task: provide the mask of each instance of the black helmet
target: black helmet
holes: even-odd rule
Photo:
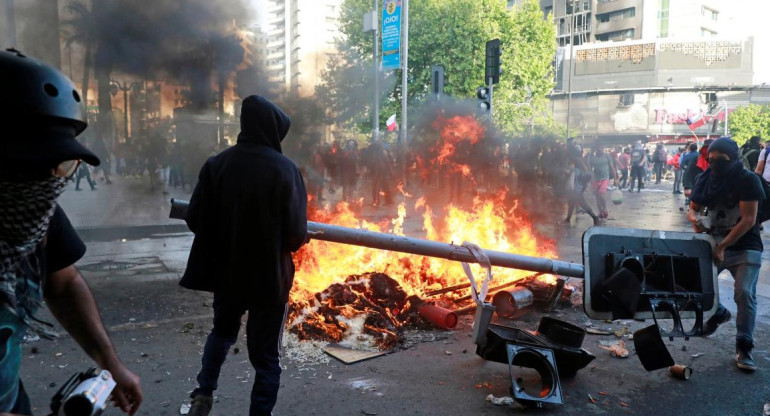
[[[65,75],[57,69],[42,61],[25,55],[14,49],[0,50],[0,123],[9,124],[27,123],[28,125],[20,131],[33,131],[39,140],[31,140],[27,137],[10,137],[0,138],[0,148],[4,152],[3,158],[23,160],[34,159],[49,162],[58,162],[70,159],[81,159],[92,165],[99,165],[99,159],[73,138],[86,129],[87,123],[85,106],[75,84]]]

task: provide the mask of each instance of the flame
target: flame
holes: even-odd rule
[[[303,301],[354,274],[374,272],[386,273],[398,282],[407,294],[420,296],[428,291],[443,287],[467,283],[467,278],[457,262],[355,246],[313,240],[294,255],[297,268],[292,300]],[[501,193],[486,201],[476,197],[471,210],[465,210],[450,203],[438,217],[422,196],[415,202],[410,214],[422,216],[423,234],[409,236],[433,240],[461,244],[466,241],[475,243],[486,249],[549,258],[556,257],[553,241],[538,235],[526,215],[518,213],[517,206],[507,207]],[[410,213],[405,203],[398,204],[395,218],[376,223],[360,219],[349,204],[343,202],[324,209],[310,209],[309,220],[373,231],[405,235],[404,227],[408,220]],[[493,267],[496,282],[507,282],[529,276],[532,272]],[[475,275],[482,276],[483,271],[479,265],[471,265]]]

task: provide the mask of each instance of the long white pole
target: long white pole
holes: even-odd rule
[[[409,9],[409,0],[403,0],[403,7],[402,11],[403,17],[403,25],[402,29],[403,33],[403,46],[402,81],[401,119],[399,141],[405,146],[407,142],[407,96],[408,88],[407,84],[408,78],[408,55]]]
[[[374,40],[374,45],[373,58],[374,62],[373,66],[374,74],[374,91],[373,114],[373,138],[378,136],[379,130],[379,50],[379,36],[378,13],[379,9],[378,4],[380,0],[373,0],[374,8],[374,22],[373,20],[374,28],[373,34]]]

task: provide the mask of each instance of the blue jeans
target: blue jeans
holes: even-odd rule
[[[718,266],[718,271],[728,270],[734,278],[734,297],[737,307],[736,325],[737,329],[736,341],[747,341],[753,344],[753,332],[755,325],[756,312],[757,306],[756,289],[761,262],[761,251],[749,250],[736,251],[726,250],[723,263]],[[726,308],[720,303],[715,315],[718,316],[726,312]]]
[[[241,319],[245,312],[249,312],[246,327],[248,353],[250,362],[255,371],[254,382],[251,393],[251,400],[249,416],[257,416],[270,415],[277,400],[281,372],[280,361],[282,336],[287,312],[287,304],[279,305],[256,305],[242,299],[215,293],[213,306],[214,310],[214,328],[207,338],[202,359],[202,368],[197,377],[198,387],[192,392],[191,397],[201,394],[211,396],[217,388],[220,371],[230,348],[236,342],[241,323]]]
[[[680,192],[681,188],[683,173],[681,169],[675,169],[674,172],[674,180],[673,191],[676,192]]]

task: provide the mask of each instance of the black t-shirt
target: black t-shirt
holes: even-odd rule
[[[76,233],[63,210],[58,205],[50,221],[48,232],[45,239],[27,259],[22,265],[21,269],[25,279],[24,284],[16,284],[16,299],[30,299],[36,302],[25,302],[30,308],[22,310],[35,315],[37,311],[31,305],[38,305],[42,298],[46,277],[52,272],[58,271],[73,264],[83,256],[87,249]],[[26,326],[18,317],[6,311],[0,310],[0,341],[5,348],[0,348],[0,405],[0,412],[14,411],[19,392],[18,376],[22,355],[21,343],[23,334],[27,331]]]
[[[743,170],[741,178],[728,187],[726,192],[709,205],[709,216],[711,220],[711,234],[717,243],[724,239],[732,229],[741,219],[739,201],[757,201],[762,202],[765,198],[764,191],[757,175],[747,170]],[[752,250],[763,251],[763,246],[759,229],[760,223],[758,222],[732,245],[725,249],[735,251],[744,250]]]
[[[73,264],[81,258],[86,253],[86,246],[77,234],[61,207],[57,206],[50,223],[47,235],[45,250],[46,274],[58,271]]]

